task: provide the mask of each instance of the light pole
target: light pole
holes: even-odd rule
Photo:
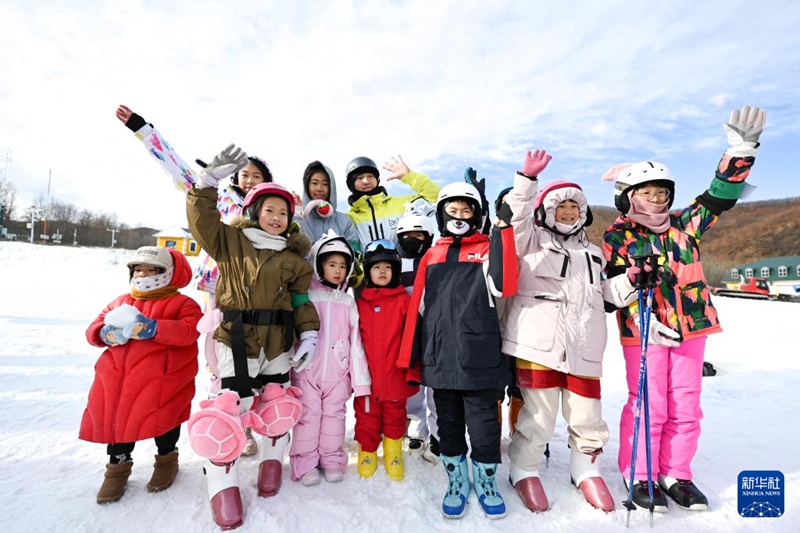
[[[30,235],[29,242],[32,243],[34,242],[35,224],[36,218],[39,214],[37,207],[34,205],[29,208],[29,213],[31,218],[29,223],[30,231]]]
[[[120,230],[118,228],[112,229],[107,228],[107,231],[111,232],[111,248],[114,248],[115,243],[117,242],[115,238],[115,234]]]

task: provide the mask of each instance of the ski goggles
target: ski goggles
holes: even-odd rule
[[[372,254],[380,252],[396,252],[397,250],[396,245],[392,242],[388,240],[384,239],[380,239],[369,242],[366,246],[365,249],[365,254]]]

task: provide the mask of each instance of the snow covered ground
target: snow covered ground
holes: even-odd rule
[[[210,517],[200,459],[192,453],[184,432],[180,440],[181,470],[173,487],[163,493],[146,493],[155,448],[152,441],[141,442],[133,453],[135,463],[126,494],[120,502],[101,506],[94,502],[107,459],[104,446],[77,440],[78,426],[93,375],[93,363],[101,351],[86,344],[83,331],[105,304],[127,290],[126,258],[131,251],[46,246],[0,242],[0,443],[0,529],[5,532],[52,531],[84,532],[219,531]],[[666,515],[656,515],[655,531],[800,531],[800,424],[796,388],[800,385],[799,304],[716,298],[725,333],[710,338],[706,357],[718,367],[718,376],[704,379],[703,405],[705,416],[698,454],[694,462],[695,480],[710,498],[710,511],[696,514],[672,506]],[[417,454],[406,456],[406,479],[399,483],[389,480],[381,466],[373,479],[359,480],[352,462],[344,482],[306,488],[288,479],[288,458],[284,468],[285,482],[279,494],[270,500],[256,497],[256,458],[243,458],[241,472],[246,518],[241,531],[411,532],[416,531],[624,531],[625,511],[605,514],[590,507],[570,484],[565,426],[561,422],[551,443],[551,466],[541,474],[553,508],[537,516],[526,510],[508,482],[508,464],[500,465],[499,485],[508,505],[508,516],[492,523],[484,517],[473,495],[463,520],[445,521],[439,510],[446,483],[443,467],[430,465]],[[604,414],[613,432],[600,468],[619,502],[627,496],[616,467],[618,420],[625,396],[624,373],[621,352],[609,317],[610,337],[603,380]],[[743,470],[781,470],[786,478],[785,514],[780,518],[741,518],[737,508],[737,474]],[[636,510],[631,517],[631,531],[649,530],[646,512]],[[200,373],[196,403],[204,394],[204,375]],[[347,437],[352,440],[353,420],[351,409]],[[193,289],[186,293],[201,298]]]

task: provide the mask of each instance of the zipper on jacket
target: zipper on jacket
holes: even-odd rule
[[[590,257],[589,253],[585,253],[587,264],[589,276],[590,284],[594,284],[594,280],[593,273],[591,257]]]
[[[329,340],[330,330],[331,301],[330,298],[331,294],[329,292],[328,298],[326,298],[327,309],[326,309],[325,332],[323,340],[324,341],[323,348],[323,362],[321,378],[322,382],[326,379],[327,375],[328,352],[330,344]]]
[[[565,256],[563,261],[561,273],[560,274],[562,278],[566,276],[568,266],[569,262],[569,255]]]
[[[250,298],[250,294],[251,290],[249,286],[245,285],[244,287],[246,303],[246,307],[247,309],[252,308]]]
[[[375,214],[375,210],[370,200],[369,196],[366,197],[366,202],[370,208],[372,221],[374,229],[374,236],[372,236],[372,240],[378,239],[378,227],[377,220]]]

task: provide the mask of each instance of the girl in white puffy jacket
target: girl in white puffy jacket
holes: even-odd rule
[[[572,481],[582,492],[590,504],[606,511],[614,511],[614,500],[598,471],[596,461],[608,439],[608,427],[602,417],[600,395],[600,379],[607,334],[605,302],[619,307],[635,299],[636,293],[627,276],[619,276],[612,281],[601,278],[604,262],[600,248],[588,242],[585,229],[593,220],[584,192],[577,184],[561,181],[550,183],[539,192],[537,177],[552,157],[539,150],[528,153],[522,171],[516,174],[513,188],[505,199],[506,208],[501,208],[498,214],[513,226],[520,263],[518,292],[506,302],[503,312],[503,352],[517,359],[517,379],[524,401],[509,448],[511,481],[526,506],[535,513],[547,510],[548,503],[538,472],[545,447],[553,435],[559,403],[568,426]]]

